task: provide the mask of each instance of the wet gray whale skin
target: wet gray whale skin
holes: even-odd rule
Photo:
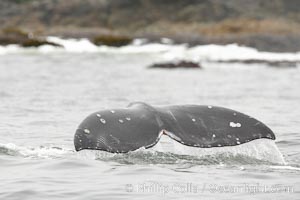
[[[265,138],[275,140],[275,136],[271,129],[261,122],[245,114],[229,109],[221,107],[198,105],[179,105],[160,107],[154,107],[142,102],[136,102],[128,105],[128,108],[105,110],[93,113],[86,118],[79,126],[76,131],[74,138],[75,151],[79,151],[84,149],[99,150],[115,153],[124,153],[138,149],[142,147],[149,148],[153,146],[159,141],[160,137],[164,134],[184,145],[202,148],[218,147],[239,145],[256,139]]]

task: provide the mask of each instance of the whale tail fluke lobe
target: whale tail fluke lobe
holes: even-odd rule
[[[124,153],[138,149],[143,147],[148,148],[153,147],[159,140],[162,134],[167,135],[174,140],[184,145],[202,148],[233,146],[239,145],[256,139],[265,138],[275,140],[275,136],[271,129],[261,122],[251,117],[239,112],[226,108],[210,106],[188,105],[183,105],[159,107],[153,107],[144,103],[139,102],[130,104],[127,108],[123,109],[105,110],[94,113],[87,117],[79,126],[74,137],[74,143],[76,151],[84,149],[101,150],[116,153]]]
[[[227,146],[233,146],[248,142],[255,139],[266,138],[275,140],[275,136],[271,129],[270,129],[261,122],[251,117],[239,112],[221,107],[205,106],[187,105],[185,106],[172,106],[161,108],[159,107],[161,120],[163,121],[165,129],[170,132],[174,139],[178,138],[181,143],[189,146],[193,146],[205,148]]]

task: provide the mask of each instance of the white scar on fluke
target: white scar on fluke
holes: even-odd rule
[[[239,123],[231,122],[228,124],[232,127],[236,128],[241,127],[241,124]]]

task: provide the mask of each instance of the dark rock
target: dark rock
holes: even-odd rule
[[[279,60],[277,61],[266,60],[256,59],[246,59],[244,60],[232,59],[230,60],[219,60],[216,62],[227,63],[235,63],[252,64],[264,64],[273,67],[297,67],[297,64],[300,63],[300,60],[296,61]]]
[[[132,39],[126,36],[107,35],[106,35],[102,35],[95,37],[93,40],[94,44],[98,45],[102,45],[113,46],[118,47],[130,44],[132,41]]]
[[[156,63],[149,66],[149,68],[161,68],[166,69],[183,68],[200,69],[202,68],[200,64],[195,62],[187,61],[181,61],[177,62],[173,62],[175,63],[170,62],[162,63]]]
[[[26,47],[36,47],[44,45],[49,45],[54,46],[61,47],[61,45],[51,42],[45,41],[47,40],[35,39],[28,39],[26,40],[20,44],[21,46]]]

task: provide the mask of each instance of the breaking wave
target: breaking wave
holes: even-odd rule
[[[202,148],[190,147],[181,144],[172,140],[169,141],[165,135],[166,138],[162,137],[159,143],[150,149],[146,149],[142,148],[135,151],[124,154],[115,154],[102,151],[84,150],[77,152],[73,149],[53,146],[27,147],[18,146],[12,143],[4,144],[0,144],[0,155],[17,156],[28,158],[41,159],[53,159],[62,158],[89,159],[110,162],[115,162],[123,164],[162,164],[197,165],[277,165],[286,165],[283,157],[281,153],[278,149],[274,141],[266,139],[255,140],[241,145],[229,147]]]
[[[136,39],[129,45],[120,47],[100,46],[95,45],[87,39],[84,38],[80,39],[62,39],[58,37],[52,37],[47,37],[47,41],[59,44],[62,47],[57,47],[48,45],[44,45],[39,47],[25,48],[15,45],[0,46],[0,55],[20,53],[94,53],[106,53],[129,54],[152,53],[163,57],[164,60],[185,59],[197,61],[212,61],[249,60],[284,61],[295,62],[300,62],[300,52],[294,53],[285,53],[261,52],[254,48],[242,46],[236,44],[222,45],[216,45],[212,44],[208,45],[199,45],[194,47],[190,47],[186,44],[174,44],[169,41],[165,43],[163,39],[161,43],[149,43],[144,39]]]

